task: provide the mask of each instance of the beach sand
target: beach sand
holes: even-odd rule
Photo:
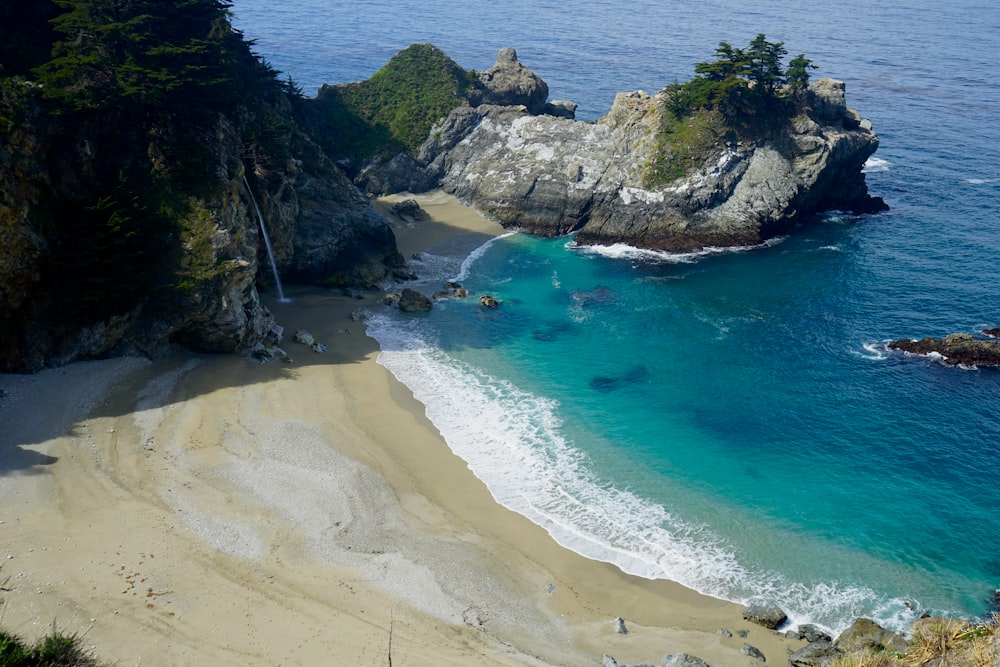
[[[611,565],[588,560],[557,545],[541,528],[495,503],[488,490],[448,448],[409,391],[376,362],[378,347],[351,316],[357,308],[380,309],[380,293],[358,299],[319,289],[288,288],[291,303],[268,302],[287,335],[283,346],[294,361],[262,364],[233,355],[200,355],[177,349],[166,360],[124,359],[79,363],[29,376],[0,375],[0,578],[3,627],[33,641],[53,627],[79,635],[103,659],[125,665],[599,665],[605,652],[623,662],[659,662],[664,653],[689,652],[716,666],[761,664],[739,652],[745,642],[762,649],[770,664],[785,664],[785,653],[800,644],[741,620],[742,607],[693,593],[675,583],[630,577]],[[502,230],[439,192],[417,198],[429,216],[409,225],[392,219],[404,257],[439,244],[470,245]],[[321,354],[290,340],[296,329],[306,329],[330,348]],[[622,616],[631,632],[616,635],[613,620]]]

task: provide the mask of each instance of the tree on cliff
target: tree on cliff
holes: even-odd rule
[[[53,0],[62,11],[52,22],[58,37],[52,49],[52,59],[35,69],[39,82],[43,84],[43,95],[65,110],[73,111],[135,106],[181,109],[185,106],[225,106],[241,94],[236,69],[238,52],[228,17],[229,1],[219,0]]]
[[[742,121],[753,115],[782,112],[783,92],[786,87],[797,90],[805,86],[809,79],[808,70],[813,64],[801,54],[792,61],[789,71],[785,71],[782,61],[787,52],[782,42],[769,42],[762,32],[752,40],[746,49],[736,48],[726,42],[720,42],[714,61],[698,62],[695,66],[696,77],[687,83],[667,88],[669,109],[673,112],[701,109],[718,109],[731,122]]]
[[[651,187],[669,182],[686,174],[698,166],[722,137],[736,135],[752,139],[765,135],[784,124],[793,115],[797,96],[808,84],[809,70],[816,67],[802,54],[796,56],[785,71],[782,61],[787,52],[782,42],[770,42],[762,32],[754,38],[744,50],[722,41],[716,49],[715,60],[695,63],[695,77],[685,83],[675,82],[663,89],[663,111],[658,139],[659,149],[647,172],[646,183]]]

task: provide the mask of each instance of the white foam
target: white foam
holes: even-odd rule
[[[559,544],[589,558],[611,563],[630,574],[646,578],[672,580],[711,596],[743,603],[756,596],[765,595],[779,599],[796,622],[817,622],[841,631],[862,610],[886,622],[888,612],[903,604],[895,600],[879,605],[877,594],[867,589],[824,582],[811,587],[785,580],[778,572],[750,571],[738,560],[733,549],[707,526],[683,520],[664,507],[608,484],[595,473],[586,455],[565,439],[556,401],[533,394],[455,360],[435,347],[428,323],[421,320],[402,320],[388,314],[372,316],[367,332],[379,341],[382,351],[377,360],[412,391],[450,447],[488,487],[495,500],[544,528]]]
[[[822,246],[818,249],[823,250],[827,250],[837,252],[841,252],[842,248],[836,245],[825,245],[827,246]]]
[[[509,232],[490,239],[474,250],[463,260],[456,275],[451,279],[455,282],[461,282],[467,279],[472,266],[479,260],[494,243],[514,235],[518,232]]]
[[[887,342],[880,343],[866,343],[862,345],[864,352],[852,350],[852,353],[863,358],[878,361],[887,359],[889,355],[887,344]]]
[[[876,173],[889,171],[892,163],[887,160],[872,156],[863,164],[862,173]]]
[[[967,178],[966,182],[973,185],[983,185],[990,184],[996,182],[996,179]]]
[[[771,247],[781,242],[787,237],[782,236],[770,239],[757,245],[747,246],[707,247],[697,251],[681,253],[653,250],[634,247],[626,244],[598,245],[581,246],[572,241],[567,244],[567,248],[614,259],[620,259],[644,261],[655,263],[692,263],[703,257],[720,254],[744,252]]]

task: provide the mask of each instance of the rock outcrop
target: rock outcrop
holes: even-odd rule
[[[970,334],[954,333],[941,338],[924,338],[920,340],[902,339],[893,341],[888,344],[888,348],[918,355],[940,355],[941,361],[950,366],[960,365],[967,366],[1000,366],[1000,340],[992,339],[987,340],[976,338]]]
[[[575,231],[578,244],[622,244],[669,251],[689,251],[711,246],[748,246],[784,233],[806,215],[833,209],[865,213],[885,209],[882,199],[870,197],[861,168],[879,145],[870,123],[846,105],[844,83],[830,79],[815,81],[800,99],[797,113],[786,126],[759,140],[722,139],[693,173],[662,186],[647,186],[646,172],[657,151],[662,97],[641,92],[619,93],[609,114],[595,122],[571,121],[575,106],[564,102],[544,104],[542,87],[517,60],[513,50],[505,49],[483,83],[497,86],[495,93],[475,96],[434,126],[427,141],[409,158],[407,174],[396,182],[390,170],[369,172],[364,178],[378,183],[381,192],[411,189],[415,184],[438,185],[505,226],[548,237]]]
[[[508,106],[524,105],[529,113],[536,114],[544,113],[549,92],[547,84],[536,74],[519,62],[515,49],[509,47],[500,50],[495,64],[489,69],[480,73],[478,79],[481,86],[474,92],[470,102],[474,106],[489,104]]]

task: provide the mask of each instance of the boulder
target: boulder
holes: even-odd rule
[[[496,308],[500,306],[501,302],[493,296],[485,295],[481,297],[479,301],[481,305],[487,308]]]
[[[893,341],[888,344],[888,348],[913,354],[926,355],[936,354],[941,356],[944,363],[948,365],[981,366],[1000,366],[1000,340],[988,340],[978,339],[969,334],[958,333],[948,335],[943,338],[925,338],[920,340],[902,339]]]
[[[493,104],[507,106],[523,105],[531,115],[545,113],[548,94],[548,86],[542,79],[518,61],[516,50],[508,47],[500,50],[495,64],[489,69],[479,74],[479,81],[481,85],[480,95],[472,100],[473,105],[484,104]]]
[[[822,640],[832,641],[833,637],[813,624],[806,624],[799,627],[797,633],[800,638],[810,642],[816,642]]]
[[[753,601],[750,606],[743,611],[743,619],[772,630],[778,627],[787,620],[787,615],[774,601],[768,600]]]
[[[545,105],[544,114],[569,119],[575,119],[575,115],[578,105],[573,102],[565,100],[553,100]]]
[[[393,203],[390,208],[390,212],[400,218],[413,220],[419,217],[423,212],[418,202],[414,199],[406,199]]]
[[[401,311],[414,313],[417,312],[426,312],[431,310],[433,306],[431,299],[416,290],[405,288],[402,292],[398,302],[398,306]]]
[[[888,650],[902,653],[907,651],[908,645],[903,637],[886,629],[869,619],[859,618],[832,643],[838,649],[846,653],[854,653],[867,650],[879,651]]]
[[[614,629],[617,634],[626,635],[629,633],[623,618],[619,617],[614,620]]]
[[[843,652],[836,647],[830,640],[822,639],[807,645],[789,656],[789,663],[791,667],[832,667],[837,660],[843,656]]]
[[[1000,327],[995,327],[997,328],[984,329],[982,333],[987,336],[991,338],[1000,338]]]
[[[741,653],[761,662],[766,662],[766,658],[762,651],[750,644],[744,643],[741,647]]]

